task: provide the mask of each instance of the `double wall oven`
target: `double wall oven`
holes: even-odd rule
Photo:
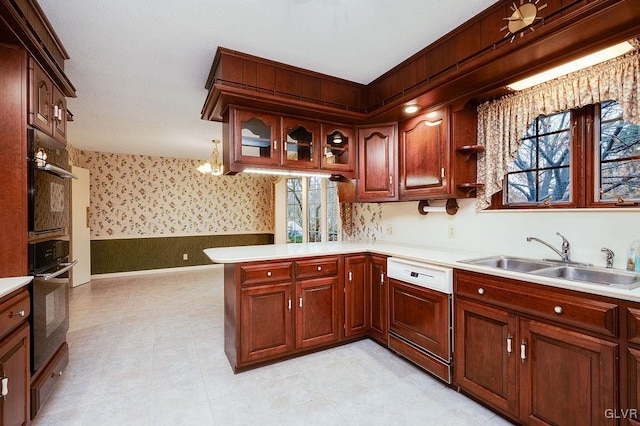
[[[29,274],[34,276],[31,295],[32,307],[31,369],[33,374],[37,373],[64,343],[69,326],[69,272],[76,263],[69,260],[69,241],[67,232],[69,221],[70,189],[69,179],[76,177],[68,171],[68,154],[65,147],[46,135],[34,129],[28,129],[28,209],[29,239],[28,256]]]

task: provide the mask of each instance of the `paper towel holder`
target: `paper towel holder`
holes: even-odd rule
[[[451,198],[446,200],[446,205],[442,206],[431,206],[428,200],[420,200],[418,204],[418,212],[422,215],[426,215],[431,212],[445,212],[450,215],[454,215],[458,212],[459,207],[455,198]]]

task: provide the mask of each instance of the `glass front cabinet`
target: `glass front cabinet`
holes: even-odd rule
[[[322,123],[322,169],[340,174],[346,177],[355,177],[355,161],[356,157],[355,148],[355,133],[353,128],[341,125]]]
[[[239,172],[251,166],[292,170],[322,171],[351,178],[355,177],[355,132],[353,128],[345,125],[323,123],[310,119],[277,115],[264,112],[240,109],[231,107],[229,113],[229,132],[228,145],[224,147],[225,152],[225,169],[233,173]]]

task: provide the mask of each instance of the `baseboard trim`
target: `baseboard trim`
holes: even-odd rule
[[[194,270],[211,269],[216,269],[221,268],[225,265],[219,264],[212,264],[210,265],[202,265],[182,267],[164,268],[160,269],[144,270],[122,272],[99,274],[91,275],[91,280],[97,280],[109,278],[113,278],[143,275],[155,274],[171,272],[181,272]]]

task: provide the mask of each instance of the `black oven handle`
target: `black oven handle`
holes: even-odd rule
[[[42,166],[37,164],[36,168],[39,170],[45,171],[53,173],[62,178],[70,178],[77,179],[79,178],[70,172],[64,169],[49,163],[47,163]]]
[[[36,277],[39,277],[44,279],[45,281],[56,277],[66,272],[75,266],[78,262],[78,260],[76,260],[71,263],[62,263],[58,266],[63,266],[63,268],[55,272],[51,273],[40,274],[36,274]]]

